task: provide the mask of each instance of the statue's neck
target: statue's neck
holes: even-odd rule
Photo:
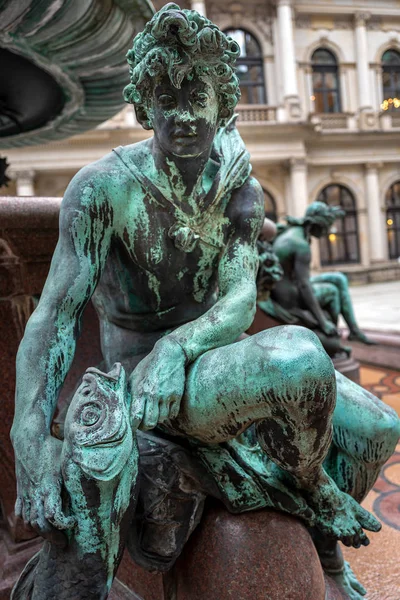
[[[200,178],[203,174],[210,156],[211,148],[206,152],[198,156],[192,157],[180,157],[170,154],[165,153],[158,145],[154,138],[153,145],[153,156],[156,169],[168,175],[173,171],[177,173],[185,191],[185,196],[190,196],[197,184]]]

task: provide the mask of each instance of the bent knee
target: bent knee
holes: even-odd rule
[[[333,280],[335,284],[335,285],[342,289],[347,289],[348,287],[348,279],[346,275],[344,273],[340,272],[335,272],[333,276]]]
[[[384,410],[383,408],[373,427],[373,441],[379,445],[387,456],[386,460],[392,455],[399,440],[400,436],[400,420],[396,412],[390,407],[384,404]]]
[[[296,327],[292,326],[295,331],[293,333],[293,343],[288,354],[286,368],[291,381],[296,382],[297,388],[301,391],[304,399],[306,394],[311,410],[317,410],[321,409],[326,410],[327,406],[333,410],[336,399],[336,384],[335,371],[331,360],[325,351],[318,337],[309,329],[302,327]]]

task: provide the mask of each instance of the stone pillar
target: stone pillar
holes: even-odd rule
[[[379,164],[366,164],[365,175],[365,182],[368,213],[369,235],[369,251],[371,263],[384,261],[387,260],[387,248],[385,232],[386,231],[384,214],[381,208],[379,188],[379,183],[378,172]]]
[[[190,3],[191,9],[196,11],[203,16],[206,17],[206,9],[204,0],[191,0]]]
[[[312,64],[306,64],[304,71],[305,82],[306,98],[306,103],[309,115],[310,114],[315,112],[315,103],[313,99],[314,97],[313,91],[312,68]]]
[[[286,110],[287,120],[298,120],[301,116],[301,111],[297,81],[297,74],[294,43],[293,21],[292,8],[292,0],[278,0],[277,5],[278,46],[277,50],[280,52],[282,69],[283,91],[283,100]]]
[[[26,171],[20,171],[15,173],[16,188],[16,192],[17,196],[35,196],[34,181],[35,172],[32,170],[28,170]]]
[[[355,35],[356,57],[357,77],[358,95],[359,123],[360,129],[373,129],[377,126],[376,116],[372,108],[372,94],[368,56],[368,47],[366,23],[370,17],[369,13],[356,12],[355,17]]]
[[[305,159],[301,158],[290,158],[290,185],[291,199],[289,207],[290,208],[289,215],[295,217],[303,217],[305,213],[308,203],[307,167]]]

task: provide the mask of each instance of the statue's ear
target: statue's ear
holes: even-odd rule
[[[151,130],[152,128],[152,123],[145,108],[141,105],[135,105],[135,112],[137,120],[142,127],[146,130]]]

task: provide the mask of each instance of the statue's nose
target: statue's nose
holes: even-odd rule
[[[195,122],[195,118],[190,110],[182,110],[177,113],[175,121],[176,121],[176,124],[180,125],[184,125],[191,124]]]

